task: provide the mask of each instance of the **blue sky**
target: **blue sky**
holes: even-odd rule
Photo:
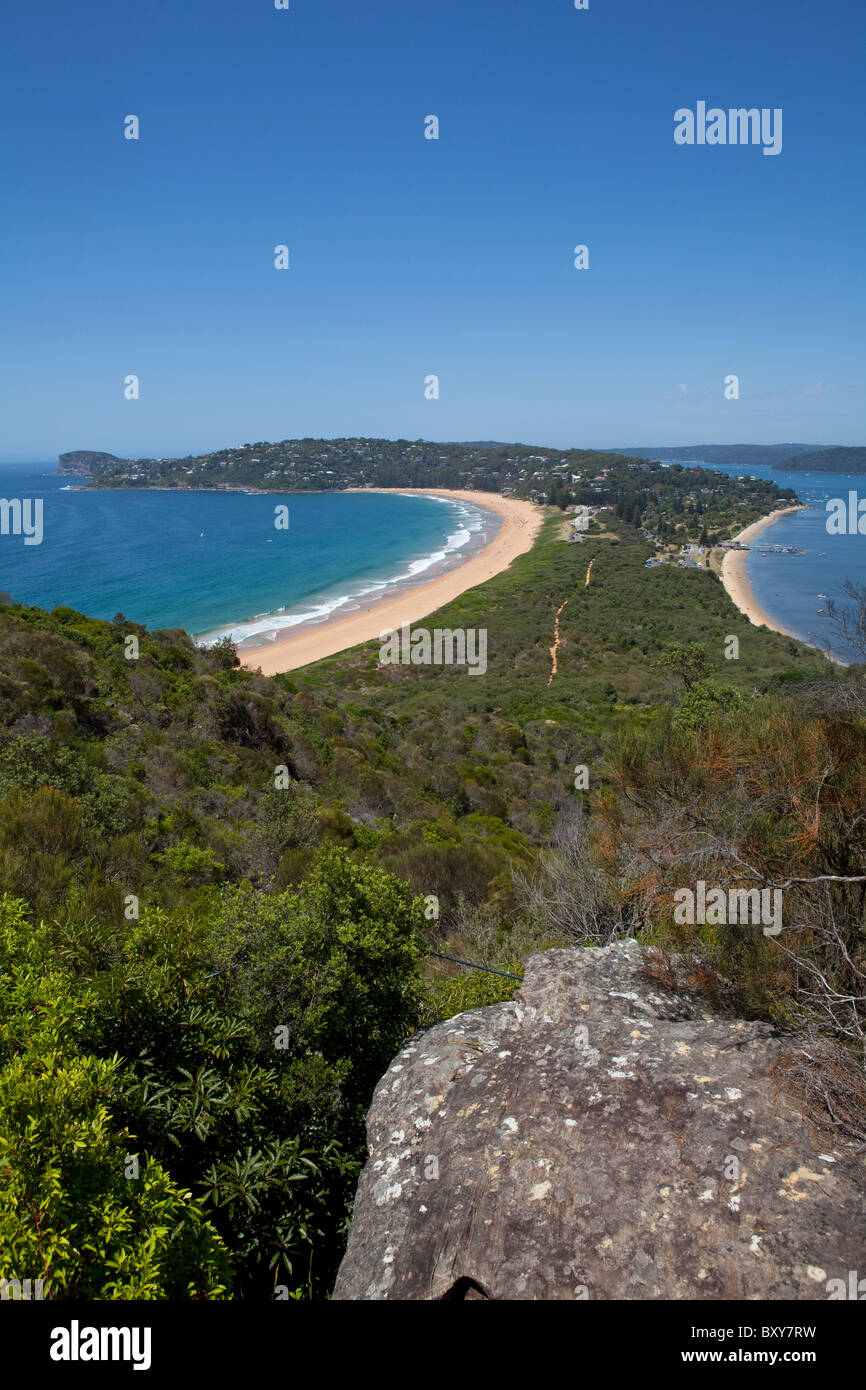
[[[73,447],[159,457],[295,435],[497,439],[563,446],[795,441],[864,444],[864,38],[863,0],[732,0],[723,7],[689,0],[594,0],[581,12],[568,0],[436,0],[294,0],[286,13],[267,0],[88,0],[87,7],[46,0],[6,11],[0,65],[4,367],[0,376],[0,459],[41,461]],[[719,107],[783,108],[783,152],[766,157],[759,146],[676,146],[673,112],[703,100]],[[140,141],[122,138],[126,115],[140,116]],[[274,246],[289,245],[291,269],[274,270]],[[574,270],[573,247],[589,245],[590,269]],[[123,399],[127,374],[140,376],[140,400]],[[440,140],[424,139],[424,117],[439,116]],[[740,400],[724,400],[727,375],[739,376]],[[439,400],[424,399],[427,374],[440,377]]]

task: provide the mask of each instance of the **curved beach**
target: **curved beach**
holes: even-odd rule
[[[779,626],[772,621],[757,601],[747,571],[747,552],[729,551],[724,557],[721,573],[722,583],[735,606],[756,626],[765,626],[774,631],[796,637],[797,634]],[[802,509],[802,504],[778,509],[743,529],[734,539],[742,544],[748,544],[769,527],[780,517]]]
[[[272,675],[297,669],[370,640],[378,639],[381,633],[399,628],[402,624],[416,622],[505,569],[519,556],[530,549],[543,519],[543,510],[535,504],[487,492],[431,488],[397,488],[389,489],[346,489],[350,491],[367,491],[437,497],[473,503],[497,514],[502,524],[491,542],[456,568],[404,591],[399,597],[372,602],[349,615],[335,617],[288,638],[261,646],[239,648],[242,665]]]

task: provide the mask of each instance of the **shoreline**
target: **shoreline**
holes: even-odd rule
[[[243,667],[271,676],[294,670],[339,653],[367,641],[378,639],[383,631],[397,630],[405,623],[415,623],[509,567],[514,559],[531,548],[545,515],[538,505],[498,494],[456,489],[399,487],[395,488],[347,488],[340,491],[438,497],[471,503],[497,515],[501,524],[492,540],[450,570],[406,588],[401,595],[388,598],[374,597],[348,616],[337,614],[290,637],[261,644],[239,644],[237,649]]]
[[[725,554],[721,569],[721,581],[732,603],[754,626],[763,626],[779,634],[788,636],[809,646],[799,634],[774,622],[759,603],[747,571],[748,552],[729,551]],[[776,510],[746,527],[734,539],[747,545],[771,526],[778,518],[805,509],[806,505],[801,503]],[[848,664],[820,648],[812,648],[820,651],[829,660],[840,666]]]

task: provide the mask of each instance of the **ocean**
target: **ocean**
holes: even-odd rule
[[[16,601],[49,608],[64,604],[96,617],[111,619],[119,612],[152,628],[182,627],[203,642],[230,634],[235,640],[264,642],[340,611],[345,613],[418,577],[431,577],[491,538],[499,519],[475,504],[414,496],[353,493],[256,494],[165,491],[89,491],[76,487],[80,480],[54,476],[55,464],[0,465],[0,497],[43,497],[45,534],[41,545],[25,545],[22,536],[0,536],[0,587]],[[785,516],[768,528],[750,552],[746,567],[758,601],[773,622],[845,662],[859,659],[835,634],[826,615],[827,598],[842,602],[844,581],[866,582],[866,535],[829,535],[825,502],[857,489],[866,498],[866,476],[783,472],[751,466],[747,474],[793,488],[809,509]],[[288,507],[289,529],[275,529],[275,506]],[[773,553],[773,546],[793,546],[806,555]],[[737,477],[746,469],[700,465]]]
[[[494,514],[467,502],[406,495],[350,493],[257,494],[253,493],[112,490],[89,491],[78,486],[83,480],[54,476],[56,464],[0,465],[0,497],[43,498],[43,538],[41,544],[26,545],[23,536],[0,536],[0,586],[14,601],[43,607],[70,606],[90,616],[109,619],[120,613],[151,628],[183,628],[202,642],[223,636],[265,642],[302,624],[324,620],[338,609],[346,613],[372,597],[447,569],[492,538],[500,521]],[[275,507],[288,507],[288,529],[275,528]]]
[[[700,464],[704,468],[734,476],[747,476],[774,481],[779,487],[792,487],[808,509],[783,516],[764,531],[750,547],[746,568],[757,602],[772,621],[799,638],[845,662],[864,661],[863,656],[841,642],[826,613],[828,599],[836,600],[837,606],[851,608],[843,593],[846,578],[862,585],[866,580],[866,535],[830,535],[827,530],[827,501],[838,497],[847,500],[851,490],[866,500],[866,475],[789,472],[754,466],[748,468]],[[773,546],[794,547],[806,554],[774,554]],[[677,461],[696,463],[685,458]]]

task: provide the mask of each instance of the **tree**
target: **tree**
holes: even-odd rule
[[[320,1056],[339,1084],[344,1109],[367,1105],[374,1085],[407,1034],[417,1025],[419,1002],[414,970],[422,955],[423,901],[392,875],[353,860],[346,850],[328,846],[318,854],[310,873],[298,888],[264,898],[239,889],[227,892],[222,901],[222,918],[214,938],[218,956],[230,964],[225,986],[232,1009],[240,1008],[271,1052],[274,1027],[288,1028],[289,1053],[295,1057]]]
[[[834,631],[841,641],[859,654],[862,659],[866,662],[866,583],[857,583],[847,578],[843,586],[845,594],[853,606],[838,603],[834,600],[828,600],[827,611]]]
[[[240,666],[240,661],[235,644],[230,636],[225,635],[210,646],[209,651],[214,664],[220,669],[229,670]]]
[[[126,1079],[120,1057],[96,1057],[85,1044],[93,1026],[96,996],[53,960],[48,927],[27,922],[23,904],[4,897],[0,902],[0,1206],[0,1274],[7,1278],[43,1278],[45,1297],[89,1299],[220,1298],[226,1294],[231,1269],[224,1245],[191,1193],[174,1182],[164,1166],[143,1151],[136,1136],[115,1121],[112,1111],[120,1102]]]
[[[744,703],[743,697],[739,691],[733,688],[720,685],[712,679],[703,679],[692,683],[683,696],[673,718],[673,727],[695,730],[718,725],[719,720],[732,711],[741,709]]]
[[[706,679],[712,673],[712,667],[703,648],[697,643],[683,643],[677,642],[668,646],[663,653],[654,663],[657,669],[667,673],[672,679],[672,683],[676,688],[681,681],[686,691],[690,691],[695,683]]]

